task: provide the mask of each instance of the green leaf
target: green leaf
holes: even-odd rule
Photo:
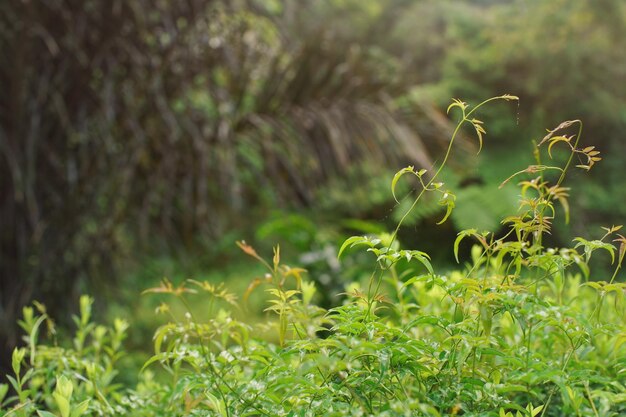
[[[0,384],[0,403],[1,405],[8,391],[9,386],[8,385],[3,383],[4,384]]]
[[[91,317],[92,305],[94,301],[90,296],[86,295],[82,295],[79,300],[81,320],[81,324],[86,327]]]
[[[429,281],[432,279],[432,275],[418,275],[420,276],[415,276],[409,279],[405,282],[403,283],[402,288],[405,288],[415,283],[416,282],[424,282]]]
[[[583,286],[588,286],[593,288],[597,290],[599,290],[607,283],[603,281],[602,282],[590,281],[591,282],[587,282],[580,285]]]
[[[460,232],[459,232],[457,237],[455,240],[453,249],[454,251],[455,260],[459,263],[458,253],[459,247],[461,242],[465,237],[472,236],[478,233],[476,229],[468,229]]]
[[[578,237],[573,240],[578,242],[575,247],[576,248],[583,246],[587,262],[591,258],[591,254],[598,249],[603,249],[609,252],[611,256],[611,263],[614,263],[615,259],[615,248],[612,244],[608,243],[598,240],[589,241],[580,237]]]
[[[12,368],[15,374],[15,375],[19,376],[20,374],[21,366],[21,362],[23,361],[26,351],[26,349],[22,348],[16,348],[13,350],[12,359]]]
[[[444,216],[437,224],[439,225],[443,223],[447,220],[455,206],[456,196],[449,191],[445,191],[443,195],[439,202],[439,205],[446,205],[446,212]]]
[[[552,147],[557,143],[561,142],[565,142],[569,143],[570,139],[571,141],[571,136],[570,138],[563,136],[557,136],[550,138],[550,142],[548,148],[548,153],[551,159],[553,158],[551,151]]]
[[[368,250],[372,251],[378,255],[380,253],[386,253],[389,248],[374,249],[375,246],[381,244],[381,239],[376,237],[372,238],[365,236],[354,236],[347,239],[343,244],[340,249],[338,255],[338,259],[343,252],[348,246],[351,247],[362,244],[371,247]]]
[[[535,417],[536,416],[543,410],[544,406],[545,405],[541,405],[533,408],[531,403],[530,407],[531,417]]]
[[[10,375],[6,375],[6,377],[9,381],[11,385],[15,391],[20,391],[20,386],[17,382],[15,378]]]
[[[429,255],[424,252],[418,251],[409,251],[409,252],[412,256],[414,258],[424,265],[428,271],[431,275],[434,275],[434,271],[429,259]]]
[[[71,398],[73,390],[73,383],[64,375],[59,376],[61,377],[57,377],[57,381],[55,391],[56,392],[63,397],[69,399]]]
[[[354,245],[361,243],[368,239],[367,238],[363,236],[352,236],[344,241],[338,253],[337,257],[340,258],[345,249]]]
[[[80,417],[85,414],[89,405],[90,401],[90,399],[86,399],[74,407],[71,413],[71,417]]]
[[[407,173],[410,173],[419,176],[419,174],[414,171],[414,167],[413,166],[409,166],[397,171],[392,180],[391,187],[392,194],[394,199],[398,204],[400,202],[399,201],[395,193],[395,188],[397,183],[401,177]]]
[[[142,367],[140,371],[141,372],[142,372],[149,366],[153,363],[157,361],[160,361],[168,358],[170,354],[164,353],[160,353],[158,354],[153,356],[146,361]]]
[[[208,391],[205,391],[205,395],[207,398],[212,408],[221,416],[228,416],[223,400],[219,399]]]
[[[41,315],[36,321],[32,327],[29,333],[29,338],[28,340],[30,348],[30,362],[32,366],[35,360],[37,340],[37,336],[40,325],[47,319],[47,315]]]
[[[47,411],[37,410],[38,415],[41,417],[57,417],[56,415],[52,413]]]
[[[52,395],[58,407],[62,417],[70,417],[70,405],[69,398],[66,397],[55,391]]]

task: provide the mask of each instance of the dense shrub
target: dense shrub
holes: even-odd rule
[[[435,272],[427,253],[400,247],[396,230],[391,234],[349,237],[340,249],[339,256],[354,246],[364,246],[375,258],[375,267],[370,278],[346,287],[347,302],[328,311],[315,305],[315,287],[304,276],[304,270],[283,265],[278,246],[269,262],[243,241],[239,248],[265,266],[267,274],[252,281],[243,298],[243,307],[248,296],[263,285],[268,295],[268,320],[253,326],[237,312],[238,299],[221,284],[191,280],[177,286],[168,281],[145,292],[173,296],[184,309],[164,302],[156,311],[170,317],[154,334],[154,355],[146,361],[136,388],[115,384],[116,367],[128,322],[117,320],[111,328],[92,323],[90,297],[81,298],[80,315],[74,318],[77,328],[71,346],[56,342],[40,343],[46,324],[49,332],[55,328],[42,305],[24,309],[25,347],[13,350],[13,375],[7,376],[15,394],[5,398],[9,385],[0,385],[1,408],[9,415],[70,416],[89,415],[344,416],[348,415],[405,416],[471,415],[476,416],[616,416],[626,413],[625,285],[616,279],[626,253],[626,238],[616,233],[622,226],[607,227],[600,239],[575,238],[573,247],[549,248],[544,241],[558,212],[570,217],[564,180],[570,169],[589,170],[600,158],[594,147],[581,145],[582,122],[568,120],[549,132],[539,145],[536,162],[503,181],[504,187],[519,179],[521,200],[519,212],[503,219],[509,231],[503,236],[471,229],[460,232],[452,250],[457,258],[463,254],[466,238],[475,240],[464,268],[443,274]],[[413,205],[417,205],[425,193],[435,194],[446,210],[442,223],[455,207],[454,194],[438,180],[455,140],[454,135],[442,163],[434,174],[408,166],[393,177],[392,190],[408,175],[419,183]],[[457,99],[449,108],[462,114],[456,133],[465,123],[474,129],[481,143],[486,130],[474,114],[484,103],[471,108]],[[606,252],[614,265],[612,277],[596,276],[587,263],[598,252]],[[562,168],[542,163],[539,151],[545,147],[547,162],[562,146],[568,156]],[[189,298],[200,296],[207,301],[202,311],[190,310]],[[517,98],[506,94],[497,99],[512,100]]]

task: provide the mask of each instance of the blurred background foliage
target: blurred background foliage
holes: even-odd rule
[[[451,132],[445,109],[452,96],[473,103],[505,92],[520,96],[520,106],[495,105],[484,118],[489,134],[478,162],[470,162],[478,147],[466,139],[456,151],[457,166],[446,174],[446,184],[457,192],[457,208],[447,226],[435,228],[441,208],[432,200],[416,210],[400,241],[429,251],[441,265],[452,262],[449,241],[463,228],[499,230],[499,218],[516,209],[517,195],[514,188],[497,189],[501,181],[532,161],[529,141],[566,119],[583,119],[585,143],[596,145],[606,158],[587,178],[573,176],[577,191],[572,197],[574,233],[595,236],[599,225],[620,224],[626,216],[626,181],[623,168],[626,143],[626,3],[620,0],[512,0],[508,1],[364,0],[301,1],[281,0],[189,0],[176,2],[137,0],[21,0],[0,3],[0,311],[3,366],[9,349],[18,341],[14,324],[22,306],[37,298],[59,316],[84,292],[103,294],[100,311],[140,311],[149,302],[136,301],[136,294],[165,275],[176,280],[199,274],[240,283],[253,276],[233,242],[244,237],[266,250],[279,241],[289,259],[307,268],[324,290],[325,304],[331,304],[344,283],[360,275],[358,258],[336,263],[336,246],[349,232],[380,232],[393,226],[410,200],[394,202],[389,191],[390,173],[408,164],[429,169],[440,158]]]

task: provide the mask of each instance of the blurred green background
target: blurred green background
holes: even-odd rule
[[[243,238],[267,256],[278,242],[288,263],[305,267],[321,288],[322,304],[332,305],[345,284],[368,272],[358,256],[336,261],[336,248],[349,234],[387,231],[393,227],[411,201],[394,202],[389,189],[392,172],[409,164],[428,169],[441,159],[456,119],[444,111],[453,96],[473,104],[504,92],[520,96],[520,104],[497,104],[482,115],[488,132],[484,149],[476,159],[477,144],[470,137],[455,148],[455,164],[445,175],[446,184],[457,192],[457,207],[449,223],[436,228],[442,209],[433,201],[418,207],[400,236],[401,243],[429,252],[441,268],[452,267],[451,243],[459,230],[471,227],[499,231],[499,218],[515,211],[518,197],[515,187],[498,189],[500,182],[532,161],[532,142],[565,119],[583,119],[583,143],[598,147],[605,159],[587,175],[577,172],[570,177],[573,234],[598,237],[599,227],[622,223],[626,217],[626,133],[626,2],[619,0],[328,0],[185,0],[49,0],[0,2],[0,333],[2,368],[7,368],[8,353],[20,339],[15,323],[23,306],[37,298],[63,323],[82,293],[93,293],[101,316],[132,315],[137,320],[130,337],[130,345],[148,350],[157,299],[139,297],[140,292],[166,276],[176,282],[190,277],[225,282],[240,294],[260,270],[233,243]],[[553,233],[553,245],[563,245],[561,222]]]

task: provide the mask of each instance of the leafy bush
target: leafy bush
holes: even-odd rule
[[[340,248],[339,255],[358,245],[376,257],[370,279],[348,285],[345,303],[327,310],[315,305],[316,287],[304,277],[304,270],[283,265],[278,246],[269,262],[243,241],[239,248],[262,264],[268,273],[252,281],[242,300],[263,285],[268,295],[268,320],[254,327],[241,317],[236,296],[220,285],[190,279],[177,287],[167,280],[145,292],[173,296],[180,305],[163,303],[157,310],[171,318],[154,333],[154,354],[146,361],[136,388],[121,387],[113,381],[127,322],[117,320],[110,329],[90,322],[91,299],[83,296],[72,347],[38,343],[41,326],[53,327],[42,305],[23,310],[26,347],[15,349],[13,356],[14,376],[7,376],[14,393],[2,402],[1,409],[9,415],[69,416],[88,415],[176,416],[181,415],[250,416],[412,416],[464,415],[509,417],[578,415],[613,416],[626,414],[625,285],[616,279],[626,254],[626,238],[616,233],[622,226],[609,226],[600,239],[575,238],[573,247],[554,248],[545,244],[555,216],[562,212],[569,219],[565,178],[577,159],[579,169],[588,170],[601,159],[593,146],[581,146],[582,122],[566,121],[547,134],[536,149],[536,162],[505,180],[502,186],[508,186],[520,176],[521,199],[519,213],[502,219],[509,231],[502,236],[471,229],[460,232],[452,250],[459,260],[467,248],[470,254],[464,268],[443,274],[435,272],[427,252],[401,248],[396,235],[404,220],[425,194],[433,194],[446,209],[441,224],[455,208],[455,196],[439,179],[460,129],[466,125],[474,129],[482,145],[485,129],[474,113],[485,104],[495,99],[516,100],[507,94],[472,107],[456,99],[449,108],[462,114],[442,163],[434,174],[408,166],[393,177],[392,190],[408,176],[418,183],[413,203],[393,233],[350,237]],[[606,252],[615,266],[611,278],[595,276],[587,264],[597,252]],[[561,146],[568,154],[562,167],[545,164]],[[189,308],[192,295],[206,299],[206,308],[193,310]],[[6,397],[9,386],[0,387],[0,398]],[[469,248],[464,247],[468,238],[476,242]],[[573,135],[566,135],[570,128],[579,128]]]

